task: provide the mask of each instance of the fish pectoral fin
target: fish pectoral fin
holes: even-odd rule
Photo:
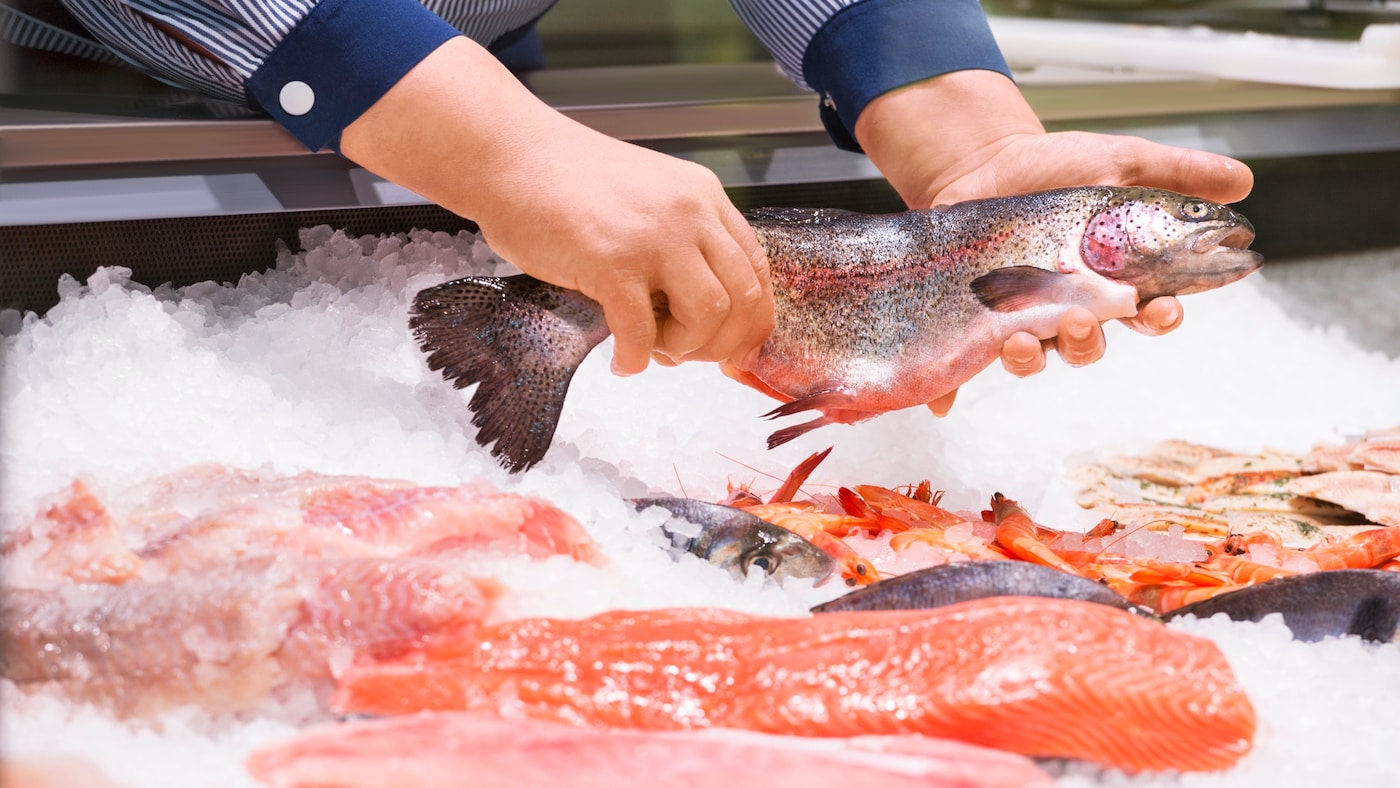
[[[1012,266],[991,271],[973,280],[970,284],[973,293],[984,306],[998,312],[1014,312],[1042,305],[1057,300],[1056,293],[1066,276],[1070,275],[1031,266]]]

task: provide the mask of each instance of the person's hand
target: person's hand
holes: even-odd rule
[[[773,327],[773,306],[766,259],[753,230],[726,196],[715,174],[701,166],[605,136],[567,118],[540,102],[482,48],[465,39],[452,39],[423,61],[343,134],[344,154],[375,172],[477,222],[493,250],[533,277],[589,295],[601,304],[615,340],[613,368],[619,375],[641,372],[653,355],[667,365],[686,360],[730,361],[745,369]]]
[[[1161,188],[1225,203],[1244,198],[1252,188],[1253,174],[1240,161],[1207,152],[1168,146],[1133,137],[1075,132],[1047,133],[1010,79],[991,71],[959,71],[887,93],[871,102],[855,124],[856,139],[911,209],[967,200],[1079,185],[1137,185]],[[1003,368],[1020,377],[1043,370],[1048,350],[1056,350],[1064,361],[1078,367],[1099,360],[1106,346],[1099,321],[1089,311],[1075,307],[1063,315],[1056,338],[1042,341],[1027,333],[1013,334],[1002,347]],[[1149,336],[1166,333],[1180,324],[1183,314],[1179,300],[1164,296],[1141,305],[1137,315],[1121,322]],[[955,397],[956,391],[928,404],[936,414],[945,416]]]
[[[699,165],[622,142],[573,124],[561,117],[563,127],[497,174],[499,200],[477,220],[493,249],[535,277],[582,292],[601,303],[615,339],[613,371],[623,375],[642,371],[652,355],[664,365],[690,360],[720,361],[754,352],[773,329],[773,308],[766,258],[751,227],[726,196],[716,175]]]

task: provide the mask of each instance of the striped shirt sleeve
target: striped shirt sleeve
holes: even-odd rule
[[[137,0],[62,0],[89,33],[122,60],[169,84],[222,100],[248,105],[271,114],[313,151],[335,142],[342,130],[446,38],[462,33],[485,45],[540,16],[552,0]],[[283,92],[297,82],[293,94]]]
[[[817,32],[839,12],[859,0],[730,0],[730,4],[745,24],[764,45],[785,75],[799,86],[811,89],[803,72],[803,60],[808,47]]]
[[[729,0],[741,17],[771,52],[781,68],[794,82],[820,94],[820,115],[829,134],[839,148],[860,150],[854,136],[854,123],[872,99],[892,90],[956,70],[985,69],[1011,76],[978,0]]]

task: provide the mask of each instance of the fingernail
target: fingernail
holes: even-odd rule
[[[1069,338],[1076,341],[1085,341],[1091,336],[1092,330],[1092,325],[1076,323],[1068,327],[1067,333]]]
[[[623,370],[619,367],[615,358],[611,364],[611,370],[614,375],[621,377],[629,377],[637,373]]]
[[[1034,363],[1036,357],[1033,352],[1029,352],[1022,354],[1012,354],[1007,356],[1006,360],[1015,365],[1022,366],[1026,366]]]
[[[1166,321],[1165,326],[1174,326],[1182,319],[1182,312],[1178,304],[1172,304],[1168,309],[1165,315]]]

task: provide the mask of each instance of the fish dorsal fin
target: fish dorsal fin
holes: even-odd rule
[[[1032,266],[1012,266],[991,271],[973,280],[970,284],[973,293],[984,306],[996,312],[1014,312],[1046,303],[1054,299],[1052,294],[1059,285],[1064,274]]]
[[[481,446],[494,445],[491,452],[511,473],[527,469],[542,459],[552,440],[572,376],[589,352],[609,334],[600,305],[587,297],[522,275],[504,278],[470,277],[423,290],[416,297],[410,322],[431,369],[438,370],[458,389],[479,383],[469,403],[478,432],[476,439]]]

